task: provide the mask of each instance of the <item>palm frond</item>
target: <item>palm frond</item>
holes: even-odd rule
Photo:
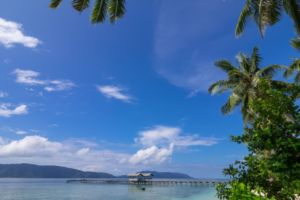
[[[274,88],[281,91],[286,91],[293,90],[295,88],[295,84],[293,84],[286,82],[276,80],[272,80],[270,83],[272,87],[273,88]]]
[[[229,98],[227,102],[223,105],[221,109],[222,113],[227,114],[231,112],[232,110],[242,102],[242,100],[237,94],[233,93]]]
[[[49,5],[50,8],[56,8],[61,4],[62,0],[51,0],[50,4]]]
[[[232,70],[236,69],[237,68],[233,66],[229,61],[225,60],[222,60],[215,62],[215,65],[225,72],[227,73],[231,71]]]
[[[287,14],[293,19],[295,28],[298,34],[300,34],[300,4],[299,0],[282,0],[283,2],[283,6]]]
[[[295,49],[300,50],[300,37],[296,37],[298,38],[295,38],[291,40],[291,44]]]
[[[243,121],[244,125],[246,125],[250,122],[252,121],[253,117],[253,116],[250,105],[250,98],[246,95],[243,100],[243,104],[241,108],[242,118],[243,116]]]
[[[110,16],[110,20],[112,23],[116,21],[118,18],[122,17],[125,13],[125,0],[110,0],[109,3],[108,7],[108,11]]]
[[[237,82],[242,80],[246,78],[244,77],[248,76],[243,72],[240,71],[242,70],[233,70],[229,72],[228,75],[228,76],[231,81],[235,81]]]
[[[73,0],[72,3],[73,8],[78,11],[80,12],[87,8],[89,5],[89,0]]]
[[[243,8],[242,12],[240,14],[235,30],[235,34],[236,36],[240,36],[244,30],[246,24],[248,19],[251,15],[251,10],[250,5],[248,0]]]
[[[266,19],[266,17],[262,15],[266,14],[264,12],[264,8],[263,4],[264,0],[259,0],[258,5],[258,13],[256,19],[257,25],[258,23],[259,31],[262,37],[264,36],[265,30],[266,25],[267,25],[265,17]]]
[[[107,12],[107,0],[96,0],[95,3],[92,13],[91,19],[92,23],[100,23],[104,22]]]
[[[218,94],[230,89],[234,86],[234,84],[227,80],[222,80],[218,81],[210,86],[208,90],[210,94]]]
[[[251,68],[251,63],[249,62],[249,58],[244,54],[243,53],[239,53],[236,57],[239,64],[240,69],[244,72],[247,73],[249,73]]]
[[[279,65],[272,65],[268,66],[258,71],[257,74],[259,76],[267,78],[272,78],[275,74],[277,70],[283,69],[286,67]]]
[[[277,0],[258,0],[257,4],[258,8],[255,18],[256,23],[257,23],[262,37],[264,36],[266,27],[270,25],[274,25],[275,23],[279,21],[281,13],[281,5],[279,1]]]
[[[298,83],[300,82],[300,72],[297,72],[296,76],[295,77],[295,82]]]
[[[284,77],[287,78],[293,75],[293,74],[297,69],[300,70],[300,59],[296,59],[291,65],[291,66],[286,69],[284,73]]]
[[[252,52],[251,61],[251,67],[250,71],[253,73],[255,73],[257,70],[262,59],[259,54],[258,51],[259,51],[257,47],[254,47]]]

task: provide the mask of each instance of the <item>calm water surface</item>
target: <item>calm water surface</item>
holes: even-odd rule
[[[0,179],[0,199],[3,200],[217,200],[214,187],[204,186],[190,186],[186,185],[174,186],[147,186],[145,191],[141,190],[139,187],[131,185],[119,185],[101,184],[97,185],[93,184],[68,184],[62,179]]]

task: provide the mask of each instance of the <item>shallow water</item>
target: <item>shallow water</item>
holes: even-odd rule
[[[210,186],[190,186],[186,185],[168,186],[142,186],[146,188],[143,191],[140,187],[132,185],[112,184],[68,184],[64,179],[0,179],[0,199],[3,200],[217,200],[214,187]]]

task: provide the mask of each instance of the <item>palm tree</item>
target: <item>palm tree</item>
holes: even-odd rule
[[[295,49],[300,50],[300,37],[296,38],[291,41],[291,44]]]
[[[91,18],[91,22],[94,23],[100,23],[104,22],[107,16],[108,15],[110,19],[110,22],[113,23],[118,19],[122,17],[125,13],[125,0],[95,0],[95,1],[92,12]],[[74,9],[80,12],[81,12],[87,8],[88,8],[90,4],[90,0],[72,0],[72,5]],[[62,2],[62,0],[51,0],[50,7],[51,8],[57,8]]]
[[[295,83],[300,83],[300,59],[295,59],[292,64],[284,73],[284,77],[288,78],[289,77],[293,75],[295,71],[296,72],[297,72],[295,76],[295,80],[294,78]]]
[[[240,15],[237,23],[235,32],[237,36],[241,35],[249,18],[252,17],[258,26],[260,32],[263,37],[267,26],[271,26],[275,24],[279,21],[283,11],[292,18],[296,31],[299,36],[300,32],[300,0],[247,0]]]
[[[243,117],[245,123],[250,122],[253,116],[251,110],[250,105],[252,101],[256,98],[260,96],[258,87],[258,83],[262,80],[266,80],[270,83],[274,85],[280,83],[277,81],[273,81],[272,78],[276,70],[282,68],[281,66],[277,65],[271,65],[261,69],[259,66],[261,59],[260,55],[258,53],[258,48],[254,47],[251,57],[246,56],[245,54],[241,53],[237,56],[237,60],[239,65],[238,67],[234,66],[227,60],[222,60],[215,63],[215,65],[225,72],[228,77],[226,80],[222,80],[218,81],[210,86],[209,91],[211,94],[222,93],[226,91],[230,91],[232,93],[226,103],[222,106],[221,111],[225,114],[229,113],[236,107],[241,105],[241,110]]]

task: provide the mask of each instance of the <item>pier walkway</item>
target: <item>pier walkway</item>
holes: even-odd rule
[[[73,180],[67,180],[67,183],[74,183],[93,184],[123,184],[142,185],[214,185],[220,183],[227,182],[224,180],[208,180],[202,179],[204,180],[198,179],[155,179],[144,181],[130,181],[127,179],[75,179]]]

